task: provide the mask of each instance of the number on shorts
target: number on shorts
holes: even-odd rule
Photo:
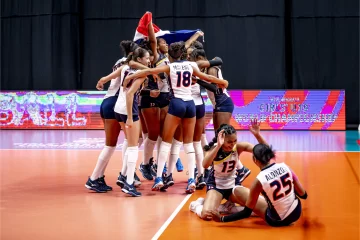
[[[223,163],[223,167],[222,172],[225,173],[225,172],[228,173],[234,170],[236,163],[236,161],[228,161],[230,162],[225,162]]]
[[[272,182],[270,184],[271,187],[276,187],[273,193],[273,200],[276,201],[282,198],[287,195],[291,192],[292,188],[291,180],[287,179],[290,177],[289,173],[286,174],[280,177],[281,181],[281,183],[277,180],[275,180]],[[283,193],[280,193],[279,195],[280,189],[287,187],[289,188]]]
[[[188,71],[180,72],[182,71],[177,71],[176,73],[178,77],[177,80],[177,87],[181,87],[181,85],[185,87],[189,87],[191,84],[191,73]]]

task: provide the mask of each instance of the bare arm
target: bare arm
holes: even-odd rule
[[[147,69],[148,67],[138,62],[131,60],[128,65],[132,68],[134,69],[138,69],[142,70],[143,69]]]
[[[124,65],[122,66],[116,70],[114,71],[110,74],[106,76],[101,78],[99,81],[100,81],[104,84],[111,80],[120,76],[121,74],[121,72],[123,68],[126,65]]]
[[[121,66],[121,67],[114,71],[112,73],[105,77],[102,77],[97,83],[96,88],[99,90],[103,90],[104,88],[104,84],[113,79],[120,76],[121,74],[121,72],[123,68],[123,66]]]
[[[259,143],[264,144],[269,146],[269,145],[260,133],[260,123],[256,118],[251,120],[251,123],[249,127],[250,132],[252,133]]]
[[[157,51],[157,41],[154,30],[153,25],[152,19],[148,26],[148,30],[150,46],[152,51],[154,55],[153,63],[156,63],[159,57],[159,55]]]
[[[150,68],[144,69],[135,73],[131,75],[128,75],[125,79],[125,81],[130,81],[130,80],[139,78],[148,76],[149,75],[162,73],[163,72],[169,74],[170,70],[170,68],[168,65],[164,65],[164,66],[154,68]]]
[[[211,165],[213,161],[216,156],[217,152],[220,150],[221,146],[217,145],[216,146],[212,148],[212,149],[207,152],[203,160],[202,166],[206,169]]]
[[[225,137],[224,130],[222,130],[218,133],[217,140],[217,145],[211,149],[208,153],[204,158],[203,162],[203,166],[204,168],[208,168],[211,164],[215,158],[217,153],[220,149],[224,142]]]
[[[210,67],[210,65],[209,61],[205,60],[200,60],[196,62],[199,68],[201,69]]]
[[[236,144],[236,148],[237,148],[238,155],[240,155],[240,153],[244,151],[247,152],[252,153],[254,146],[254,145],[248,142],[240,142]]]
[[[299,180],[296,174],[290,169],[292,173],[293,179],[294,188],[297,195],[301,197],[301,196],[305,196],[306,192]]]
[[[188,39],[185,43],[185,49],[189,48],[193,42],[197,40],[199,37],[204,35],[205,34],[201,31],[197,31],[196,33],[192,35],[190,39]]]
[[[226,216],[221,217],[220,220],[223,222],[230,222],[239,220],[250,217],[252,211],[255,207],[260,194],[263,189],[261,184],[256,178],[250,189],[250,193],[245,205],[245,209],[239,212]]]
[[[207,68],[214,66],[218,66],[222,65],[223,62],[222,62],[221,58],[217,57],[211,60],[200,60],[196,62],[198,66],[200,69]],[[215,76],[217,76],[216,74]]]
[[[228,87],[228,81],[217,78],[217,77],[206,74],[205,74],[201,72],[197,69],[193,67],[193,75],[199,77],[199,78],[207,81],[213,83],[220,85],[226,87],[224,88]]]
[[[146,77],[140,78],[139,81],[134,81],[130,88],[127,90],[126,95],[126,104],[128,120],[130,117],[132,120],[132,115],[133,115],[132,111],[134,95],[136,91],[140,88],[141,84],[144,82],[145,78]]]

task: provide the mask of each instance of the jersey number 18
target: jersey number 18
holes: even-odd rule
[[[177,76],[177,83],[176,87],[182,87],[180,86],[189,87],[191,84],[191,73],[188,71],[180,72],[182,71],[178,71],[176,72]]]

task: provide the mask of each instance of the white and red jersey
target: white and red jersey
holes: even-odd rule
[[[180,61],[178,62],[174,62],[169,64],[170,70],[170,74],[169,79],[172,91],[175,98],[177,98],[181,99],[185,101],[189,101],[193,100],[192,93],[192,78],[193,68],[189,61]]]
[[[192,83],[191,91],[192,95],[195,105],[201,105],[203,104],[203,100],[201,96],[201,92],[200,85],[196,83]],[[196,62],[190,62],[191,66],[199,71],[200,71]],[[199,78],[197,77],[196,77],[197,79]]]
[[[116,96],[119,92],[120,87],[121,83],[121,76],[120,76],[116,78],[111,80],[110,85],[108,88],[106,95],[105,94],[104,99],[108,98],[109,97]],[[120,59],[114,64],[113,71],[115,71],[123,65],[123,62],[127,59],[124,57]]]
[[[295,208],[297,205],[297,199],[295,193],[293,182],[293,176],[291,171],[288,166],[284,163],[274,163],[261,170],[261,171],[256,177],[258,181],[262,184],[263,190],[263,195],[268,202],[269,207],[273,215],[278,216],[282,220],[286,218]]]
[[[120,77],[121,81],[119,94],[118,98],[114,107],[115,112],[120,114],[127,115],[127,110],[126,106],[127,104],[126,99],[126,95],[127,89],[123,86],[123,82],[126,77],[127,76],[133,74],[137,71],[139,71],[137,69],[133,69],[128,66],[125,66],[122,70]],[[141,88],[141,86],[135,94],[134,93],[133,105],[132,112],[133,110],[133,115],[138,115],[138,111],[139,95]],[[132,79],[128,84],[127,88],[129,88],[134,80],[136,79]]]

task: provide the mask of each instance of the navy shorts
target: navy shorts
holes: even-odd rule
[[[219,104],[216,104],[214,109],[213,112],[226,112],[233,113],[234,107],[234,105],[232,100],[229,96],[227,99]]]
[[[187,118],[192,118],[196,116],[196,109],[195,104],[193,100],[187,101],[185,101],[179,98],[172,98],[169,105],[168,113],[177,117],[182,118],[180,119]]]
[[[214,171],[212,170],[210,173],[206,183],[207,189],[207,191],[214,190],[218,192],[222,195],[223,199],[229,200],[233,192],[233,188],[227,189],[220,189],[216,187],[216,184],[214,175]]]
[[[285,219],[281,220],[277,220],[273,217],[272,216],[270,209],[271,208],[267,208],[265,218],[265,220],[269,225],[274,227],[287,226],[293,223],[299,219],[301,215],[302,209],[301,202],[298,198],[298,204],[292,212]]]
[[[105,98],[102,102],[100,108],[100,114],[101,118],[106,119],[116,119],[115,116],[114,107],[116,103],[118,96],[110,96],[112,97]]]
[[[205,115],[205,105],[203,104],[201,105],[196,105],[196,119],[200,119],[204,117]]]
[[[155,107],[159,108],[158,98],[154,98],[149,96],[142,96],[141,98],[140,105],[142,109]]]
[[[161,92],[159,96],[157,98],[158,107],[161,108],[163,108],[169,105],[170,104],[171,96],[169,92],[167,93]]]
[[[127,115],[116,113],[115,112],[115,116],[119,123],[120,122],[126,123],[127,119]],[[133,115],[133,122],[135,122],[139,120],[139,116],[137,115]]]

